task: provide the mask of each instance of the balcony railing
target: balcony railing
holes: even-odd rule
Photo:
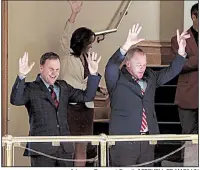
[[[91,142],[93,146],[94,145],[99,145],[100,143],[100,166],[105,168],[108,164],[107,159],[107,147],[114,145],[116,141],[149,141],[149,143],[153,145],[157,144],[157,141],[178,141],[183,140],[188,141],[192,141],[193,144],[198,144],[198,135],[174,135],[170,134],[160,135],[117,135],[119,136],[100,134],[102,135],[84,136],[30,136],[18,137],[14,137],[10,135],[7,135],[2,138],[2,146],[5,147],[5,153],[3,154],[3,158],[5,158],[5,165],[3,166],[14,166],[14,147],[20,146],[22,144],[20,143],[29,142],[51,142],[55,144],[55,143],[64,142]]]

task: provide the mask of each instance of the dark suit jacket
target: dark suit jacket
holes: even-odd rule
[[[27,109],[29,116],[29,121],[30,127],[29,136],[65,136],[70,135],[67,120],[67,107],[69,102],[86,102],[93,101],[96,93],[101,76],[95,76],[89,75],[87,85],[87,89],[84,91],[75,89],[63,80],[57,80],[56,83],[60,88],[59,106],[58,111],[56,108],[49,91],[39,76],[37,78],[34,82],[25,82],[25,79],[21,80],[18,76],[12,89],[11,96],[10,100],[11,104],[18,106],[25,105]],[[57,152],[57,147],[52,145],[52,143],[28,143],[27,147],[47,154],[51,154]],[[66,152],[73,152],[73,145],[69,143],[60,143],[64,148]],[[27,152],[27,149],[24,154],[27,155],[33,155],[36,153],[31,152]]]
[[[198,108],[198,58],[199,60],[198,48],[192,32],[190,28],[188,31],[189,35],[190,33],[191,38],[187,39],[186,51],[187,55],[187,61],[184,66],[179,77],[176,91],[175,102],[180,108],[187,109],[194,109]],[[175,57],[176,53],[177,55],[178,47],[177,40],[176,36],[171,39],[171,55]]]
[[[123,135],[139,134],[141,126],[142,120],[142,110],[144,105],[146,112],[148,126],[150,134],[155,134],[160,132],[158,127],[157,120],[154,108],[154,99],[156,87],[158,87],[166,83],[170,80],[174,78],[178,74],[179,74],[185,62],[185,58],[181,56],[177,55],[169,67],[161,70],[162,71],[154,71],[150,69],[146,69],[144,76],[147,82],[147,87],[144,96],[142,96],[140,86],[133,80],[131,75],[128,72],[124,66],[120,71],[119,67],[122,62],[124,57],[118,49],[109,60],[106,67],[105,76],[106,83],[108,90],[110,98],[111,104],[111,113],[109,131],[110,134]]]

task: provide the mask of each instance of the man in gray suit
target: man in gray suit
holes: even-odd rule
[[[177,29],[177,40],[179,47],[178,53],[168,68],[163,69],[159,71],[154,71],[150,69],[146,69],[147,63],[145,53],[139,48],[135,47],[130,49],[130,47],[135,45],[144,39],[138,39],[138,35],[142,28],[138,24],[133,26],[130,30],[126,41],[113,55],[108,61],[105,72],[105,78],[111,102],[111,112],[109,128],[109,135],[137,135],[158,134],[159,130],[156,116],[154,108],[154,97],[156,88],[166,83],[179,74],[185,62],[186,52],[185,54],[186,39],[191,36],[185,32],[180,35]],[[128,166],[142,163],[154,160],[154,147],[147,142],[116,142],[114,146],[111,147],[111,162],[112,166]],[[125,65],[121,69],[119,68],[124,60]],[[153,166],[153,164],[149,164],[146,166]]]
[[[25,53],[23,57],[19,59],[19,73],[17,77],[14,85],[12,89],[11,96],[10,100],[11,104],[18,106],[24,105],[27,109],[29,116],[29,122],[30,126],[29,135],[32,136],[65,136],[70,135],[67,120],[67,107],[69,102],[86,102],[93,101],[98,87],[101,76],[97,74],[98,66],[100,59],[101,58],[97,59],[97,55],[94,53],[87,58],[90,74],[88,77],[87,87],[85,91],[75,89],[63,80],[57,80],[60,70],[60,60],[58,55],[52,52],[43,54],[40,60],[40,73],[37,77],[35,81],[31,82],[25,82],[25,78],[32,68],[34,64],[28,65],[28,53]],[[62,142],[55,145],[51,143],[46,142],[42,143],[28,143],[24,155],[27,156],[31,156],[31,166],[45,166],[49,167],[60,166],[73,166],[73,163],[70,161],[62,161],[43,156],[34,152],[29,151],[29,149],[36,150],[37,152],[41,152],[51,156],[60,158],[65,159],[72,159],[74,150],[72,143],[66,143]]]

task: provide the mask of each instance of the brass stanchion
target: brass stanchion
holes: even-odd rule
[[[107,158],[110,158],[107,154],[107,144],[108,142],[108,146],[113,145],[114,145],[116,141],[153,141],[162,140],[160,141],[169,140],[191,140],[195,143],[198,143],[198,135],[173,135],[169,134],[161,135],[143,135],[145,136],[137,135],[115,135],[108,136],[104,134],[99,135],[101,136],[50,136],[40,136],[12,137],[11,135],[7,135],[3,137],[2,138],[2,145],[5,149],[5,151],[2,156],[6,159],[4,166],[14,166],[14,146],[19,146],[21,142],[56,142],[65,141],[69,142],[74,141],[91,141],[93,145],[98,145],[99,142],[100,144],[100,166],[103,167],[109,166],[107,163]]]
[[[11,143],[7,143],[6,146],[6,165],[7,167],[12,166],[13,166],[13,144]]]
[[[13,166],[13,144],[12,137],[13,136],[10,135],[6,136],[6,141],[5,145],[6,149],[6,154],[5,152],[6,156],[6,166],[9,167]]]
[[[107,153],[107,146],[106,148],[107,140],[107,136],[105,134],[101,134],[102,139],[101,139],[100,143],[100,147],[101,151],[100,149],[101,155],[101,161],[99,162],[101,162],[100,166],[102,167],[106,167]]]

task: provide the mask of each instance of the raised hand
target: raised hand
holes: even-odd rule
[[[82,10],[81,9],[83,2],[81,1],[69,1],[70,5],[71,5],[71,9],[73,13],[78,13]]]
[[[128,50],[131,46],[135,45],[144,40],[144,38],[139,39],[138,36],[138,35],[140,32],[142,28],[143,27],[139,26],[139,24],[134,25],[136,24],[134,24],[131,30],[130,28],[129,31],[127,39],[125,43],[122,47],[124,50],[128,51]]]
[[[25,52],[23,57],[19,59],[19,75],[22,76],[26,76],[31,70],[35,63],[34,61],[29,67],[28,62],[28,54],[29,53]]]
[[[88,55],[86,59],[87,59],[88,65],[89,70],[91,75],[96,75],[98,70],[98,65],[101,59],[101,55],[98,59],[97,57],[97,53],[92,52],[94,53],[92,53],[88,52]]]
[[[178,28],[177,31],[177,40],[179,48],[178,50],[178,54],[185,57],[186,57],[185,53],[186,55],[185,49],[187,42],[186,44],[186,39],[190,38],[190,34],[189,34],[185,31],[181,33],[181,36],[180,34]]]

